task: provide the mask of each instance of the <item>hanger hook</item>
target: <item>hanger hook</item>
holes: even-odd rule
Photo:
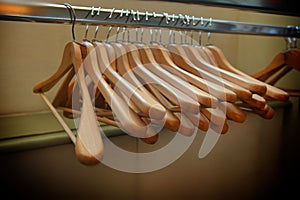
[[[185,15],[184,17],[186,20],[186,24],[189,25],[190,23],[190,16],[189,15]]]
[[[120,31],[120,27],[117,27],[116,36],[115,42],[118,42],[119,33]]]
[[[141,43],[143,43],[144,32],[144,28],[141,28]]]
[[[133,20],[136,21],[135,13],[133,9],[131,11],[131,15],[133,16]]]
[[[159,44],[162,44],[162,29],[160,27],[159,32],[159,37],[160,35],[159,40]]]
[[[169,43],[171,44],[175,44],[175,31],[172,29],[170,29],[169,32]],[[173,43],[172,40],[172,36],[173,38]]]
[[[199,41],[198,42],[201,47],[202,45],[202,31],[199,31]]]
[[[96,26],[95,32],[93,40],[94,42],[96,40],[99,28],[99,26]]]
[[[138,28],[135,28],[136,37],[137,38],[135,39],[137,43],[138,41]]]
[[[170,20],[169,16],[167,12],[163,12],[163,15],[166,19],[166,24],[169,24],[169,20]]]
[[[99,26],[96,26],[95,32],[93,40],[94,42],[96,40],[99,29]],[[99,16],[101,11],[101,7],[98,8],[97,16]]]
[[[208,34],[207,43],[206,45],[210,45],[211,44],[210,41],[211,37],[211,33],[209,30]],[[209,24],[208,25],[210,29],[212,26],[212,18],[209,19]]]
[[[128,27],[127,29],[127,38],[128,44],[130,41],[130,31]]]
[[[112,9],[108,18],[111,19],[113,14],[114,14],[115,8],[112,8]]]
[[[89,25],[86,25],[85,34],[83,41],[87,41],[88,39],[87,38],[89,27]]]
[[[111,26],[110,25],[106,38],[106,42],[108,42],[109,37],[113,27]]]
[[[147,10],[145,13],[145,20],[148,21],[149,19],[149,12]]]
[[[137,21],[140,21],[140,14],[139,10],[136,11]]]
[[[193,35],[194,31],[195,30],[191,30],[190,33],[190,40],[191,42],[190,43],[193,47],[194,43],[194,39],[193,41],[194,33]]]
[[[76,16],[75,11],[71,5],[67,3],[63,4],[66,6],[68,10],[70,15],[70,19],[72,24],[72,37],[73,41],[76,41],[75,32],[75,28]]]

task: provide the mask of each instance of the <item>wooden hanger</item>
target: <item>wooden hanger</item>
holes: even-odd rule
[[[189,114],[191,113],[187,114],[181,112],[177,113],[172,112],[168,112],[168,114],[174,121],[180,119],[180,121],[179,132],[184,135],[190,135],[193,133],[195,129],[195,125],[202,130],[207,130],[209,125],[209,122],[201,113],[200,116]],[[171,107],[176,106],[180,106],[177,104],[172,104],[169,99],[167,100],[164,95],[154,85],[150,84],[145,85],[163,105],[164,105],[169,111]],[[131,45],[133,44],[122,44],[126,47],[127,47],[129,61],[132,63],[130,65],[135,67],[139,65],[143,65],[141,60],[139,60],[139,56],[140,54],[138,52],[137,47]],[[193,126],[189,125],[194,122],[197,121]],[[136,54],[132,55],[132,52],[136,52]],[[198,105],[197,105],[196,109],[199,109]],[[166,125],[168,121],[167,119],[166,123]],[[120,49],[120,45],[118,48]],[[146,63],[150,63],[149,61]],[[180,109],[179,107],[179,111],[181,111]],[[135,59],[132,58],[134,57]]]
[[[270,64],[265,67],[257,72],[253,74],[252,73],[252,78],[253,77],[259,80],[264,81],[271,75],[264,76],[267,74],[273,74],[278,70],[285,66],[286,65],[285,61],[285,57],[284,53],[278,53],[272,60]]]
[[[183,91],[184,90],[188,91],[190,95],[196,95],[197,98],[199,103],[204,106],[209,107],[215,106],[217,102],[217,98],[210,94],[200,89],[193,85],[189,84],[187,84],[188,82],[182,74],[174,69],[178,68],[179,67],[175,65],[171,59],[169,55],[164,51],[162,46],[157,44],[153,45],[153,44],[148,47],[151,49],[155,61],[159,63],[160,67],[164,69],[174,76],[174,79],[179,80],[179,84],[180,84],[184,85],[182,86],[179,85],[179,89],[181,87]],[[170,67],[175,66],[173,69]]]
[[[107,103],[108,103],[112,110],[116,119],[118,126],[130,135],[141,138],[151,137],[157,133],[153,127],[147,127],[145,123],[141,119],[131,108],[127,106],[124,100],[115,92],[113,90],[103,77],[103,75],[100,71],[101,66],[99,66],[104,64],[98,62],[102,60],[98,58],[99,54],[97,54],[96,50],[94,45],[90,43],[85,43],[85,46],[88,52],[88,56],[85,60],[85,68],[88,74],[96,85],[103,95]]]
[[[194,100],[200,102],[198,103],[203,103],[207,105],[212,105],[211,101],[213,101],[210,96],[207,95],[205,96],[196,89],[192,87],[191,87],[184,81],[179,77],[171,73],[163,68],[155,59],[150,47],[143,45],[139,45],[139,50],[142,60],[143,63],[146,64],[145,67],[158,76],[162,77],[161,78],[169,83],[176,88],[190,97],[195,98]]]
[[[119,48],[115,48],[114,49],[113,44],[105,42],[104,44],[106,48],[109,58],[109,62],[113,64],[113,69],[118,72],[121,76],[131,84],[135,86],[137,90],[146,95],[148,100],[152,106],[155,105],[162,108],[167,112],[165,108],[157,101],[156,101],[150,93],[146,90],[144,88],[134,75],[131,71],[128,60],[126,56],[126,52],[120,53]],[[137,106],[133,104],[133,102],[128,99],[124,93],[122,93],[123,98],[127,100],[126,101],[129,105],[141,118],[146,124],[148,124],[152,122],[156,125],[161,126],[163,126],[164,120],[159,119],[159,120],[156,119],[151,117],[151,111],[150,114],[150,118],[148,118],[149,116],[144,115],[140,111]],[[156,143],[159,137],[158,133],[154,135],[149,137],[144,138],[140,138],[142,141],[148,144],[152,144]],[[164,119],[166,118],[166,114],[165,113]],[[130,78],[129,79],[128,74],[130,74]]]
[[[172,112],[168,109],[168,113],[167,113],[171,119],[178,120],[178,123],[174,124],[176,125],[176,131],[179,133],[183,135],[190,136],[194,133],[195,129],[195,125],[192,123],[190,119],[189,119],[183,114],[179,112],[175,113],[176,112]],[[156,88],[149,84],[149,85],[145,86],[150,89],[148,90],[151,91],[156,98],[167,108],[169,108],[173,106]],[[168,127],[167,122],[168,124],[168,120],[166,120],[166,127]]]
[[[243,72],[239,70],[235,67],[230,64],[230,63],[226,58],[221,50],[215,46],[211,45],[210,44],[207,48],[213,55],[218,64],[218,67],[232,72],[240,75],[253,81],[259,82],[260,83],[264,83],[260,81]],[[269,99],[274,99],[282,101],[287,101],[289,98],[289,94],[284,91],[268,84],[265,84],[265,85],[267,89],[265,96]]]
[[[150,47],[156,60],[160,63],[161,63],[161,66],[168,70],[172,73],[173,71],[173,74],[178,74],[182,76],[180,73],[181,69],[177,66],[175,64],[171,59],[170,55],[168,54],[168,50],[166,49],[162,46],[157,44],[154,44],[150,46]],[[222,106],[222,110],[226,111],[226,115],[232,120],[237,122],[241,122],[245,120],[246,116],[244,112],[236,106],[233,104],[225,101],[224,103],[220,103],[224,106]],[[213,99],[212,104],[209,105],[203,104],[209,107],[216,107],[218,102],[214,100]],[[217,91],[224,94],[216,95],[219,96],[225,96],[225,93],[222,91]],[[192,85],[190,85],[190,87],[194,87],[198,89],[198,92],[203,91],[196,87]],[[208,85],[211,85],[215,83],[213,83],[208,83]],[[207,91],[209,92],[213,89],[211,89]],[[204,94],[211,95],[207,93],[206,93]],[[180,71],[177,72],[176,69]],[[187,73],[189,72],[183,71]],[[213,92],[213,94],[211,96],[215,94]],[[169,68],[172,67],[174,68]],[[187,81],[189,80],[188,78]]]
[[[130,98],[130,100],[134,102],[137,107],[145,114],[154,118],[158,120],[163,119],[165,114],[165,109],[157,104],[152,105],[151,102],[147,96],[139,91],[136,87],[128,82],[123,78],[115,71],[111,68],[108,58],[105,45],[102,43],[95,41],[94,42],[95,50],[97,54],[97,58],[99,65],[100,70],[114,85],[115,83],[115,90],[118,91],[118,90],[124,92],[126,96]]]
[[[284,53],[285,65],[280,69],[276,71],[280,72],[273,78],[272,76],[277,72],[271,73],[266,73],[264,77],[262,78],[266,78],[262,81],[266,81],[268,84],[273,85],[279,80],[286,74],[293,69],[300,71],[300,50],[298,49],[290,49]],[[267,81],[267,80],[271,78],[272,78],[271,80]]]
[[[238,99],[237,98],[236,94],[230,90],[222,87],[214,83],[207,80],[205,80],[195,75],[184,70],[178,66],[172,61],[168,50],[162,46],[160,45],[151,45],[151,50],[156,60],[160,63],[163,68],[176,75],[182,77],[182,79],[187,81],[201,90],[206,92],[206,94],[209,94],[221,100],[225,100],[230,102],[234,102]],[[214,100],[212,99],[211,103],[214,103]]]
[[[82,56],[80,48],[80,45],[74,42],[69,42],[65,47],[63,57],[60,65],[56,72],[50,77],[46,80],[36,85],[33,90],[37,93],[44,92],[49,90],[73,67],[76,72],[78,83],[80,87],[82,94],[82,107],[81,116],[77,133],[75,148],[75,152],[77,157],[79,161],[87,165],[99,163],[99,162],[103,155],[104,151],[103,144],[100,132],[96,118],[87,88],[85,81],[85,76],[81,66],[82,64]]]
[[[220,75],[225,79],[250,91],[254,93],[257,93],[263,95],[266,93],[266,86],[263,84],[259,84],[243,77],[226,70],[224,70],[205,61],[199,52],[199,49],[195,48],[194,46],[188,45],[181,45],[183,49],[189,57],[189,59],[194,65],[211,73],[215,75]]]
[[[145,69],[146,68],[154,74],[159,77],[168,84],[175,89],[175,92],[179,91],[178,96],[181,103],[183,99],[185,101],[187,101],[187,99],[190,103],[191,109],[196,111],[197,114],[197,109],[199,112],[199,107],[198,100],[194,91],[189,88],[187,84],[178,77],[175,76],[162,68],[156,61],[149,47],[143,44],[139,43],[138,46],[138,50],[141,57],[141,60],[144,65]]]
[[[226,119],[226,116],[219,112],[218,114],[216,111],[216,109],[208,108],[201,108],[201,112],[200,112],[199,116],[202,117],[206,116],[207,122],[210,121],[217,125],[221,124],[218,122],[222,121],[222,126],[223,124],[223,123]],[[143,62],[146,63],[156,64],[156,70],[157,68],[159,73],[159,74],[163,74],[166,75],[164,78],[169,80],[168,83],[170,80],[169,76],[168,78],[168,73],[166,73],[164,74],[164,71],[159,69],[162,69],[156,61],[150,49],[151,48],[148,48],[144,45],[140,45],[139,48],[142,58],[143,59],[144,58]],[[195,123],[197,120],[198,122],[198,117],[194,116],[195,118],[194,117],[195,120],[189,116],[187,117],[191,119],[191,121]],[[151,69],[155,68],[153,67],[155,66],[151,65]],[[205,126],[206,131],[208,127],[209,126]],[[202,121],[203,122],[204,121],[200,120],[200,125]],[[199,125],[198,123],[197,121],[197,125]]]
[[[139,57],[140,55],[138,49],[135,45],[131,44],[127,44],[125,45],[124,45],[128,52],[128,59],[129,57],[130,66],[134,66],[134,70],[133,70],[136,75],[141,78],[143,84],[151,84],[155,87],[175,105],[181,107],[184,112],[188,112],[195,113],[199,112],[199,106],[198,102],[192,99],[179,90],[160,78],[160,77],[154,74],[146,68]]]
[[[202,78],[206,79],[223,86],[235,92],[240,99],[250,99],[252,95],[252,93],[248,90],[244,88],[229,81],[223,79],[217,76],[195,66],[188,58],[189,58],[182,47],[183,46],[170,44],[167,47],[171,53],[174,63],[189,72],[202,77]]]
[[[130,65],[125,47],[120,43],[111,43],[110,45],[113,47],[116,53],[117,67],[118,73],[129,82],[137,87],[142,92],[146,94],[149,96],[149,100],[153,102],[152,105],[155,104],[160,104],[161,99],[159,99],[150,93],[145,87],[138,79],[133,72]],[[165,122],[165,127],[173,131],[177,131],[179,127],[180,123],[178,119],[165,107],[166,111],[165,119],[161,120],[156,120],[155,123],[161,124],[161,122]]]

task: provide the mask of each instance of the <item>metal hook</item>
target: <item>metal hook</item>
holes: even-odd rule
[[[150,37],[150,45],[153,41],[153,29],[151,28],[149,29]]]
[[[185,29],[184,34],[184,44],[187,44],[187,31]]]
[[[211,43],[210,42],[211,36],[211,32],[208,32],[207,44],[205,45],[210,45]],[[212,18],[209,19],[209,24],[208,25],[210,29],[212,25]]]
[[[183,44],[183,40],[182,31],[179,31],[180,35],[180,44]]]
[[[74,42],[76,40],[75,33],[75,28],[76,16],[75,11],[71,5],[67,3],[63,4],[66,6],[69,12],[70,16],[70,20],[72,24],[72,38]]]
[[[148,21],[149,19],[149,12],[147,10],[145,13],[145,20]]]
[[[175,14],[173,14],[172,16],[172,20],[174,23],[175,19]]]
[[[106,42],[108,42],[109,37],[113,27],[111,26],[110,25],[106,38]]]
[[[186,23],[188,26],[190,23],[190,19],[189,15],[185,15]]]
[[[144,32],[144,28],[141,28],[141,43],[143,43]]]
[[[111,12],[108,18],[110,18],[108,19],[112,18],[112,16],[115,10],[115,9],[114,7],[111,11]]]
[[[95,32],[93,40],[94,42],[96,40],[99,28],[99,26],[96,26]],[[98,8],[97,16],[99,16],[101,11],[101,7]]]
[[[99,16],[101,11],[101,7],[98,8],[97,16]]]
[[[212,25],[212,18],[210,16],[209,23],[209,27],[213,26]]]
[[[120,31],[120,27],[117,27],[116,36],[115,42],[118,42],[119,33]]]
[[[96,40],[99,28],[99,26],[96,26],[95,32],[93,40],[94,42]]]
[[[136,34],[136,42],[138,42],[138,28],[135,28]]]
[[[139,17],[140,14],[138,10],[136,12],[137,17],[137,21],[140,21],[140,15]]]
[[[196,26],[195,17],[196,16],[192,16],[192,25],[195,26]]]
[[[166,19],[166,24],[169,24],[169,20],[170,20],[168,13],[164,12],[163,11],[163,15]]]
[[[91,16],[94,16],[94,6],[92,6],[91,11]]]
[[[201,16],[200,21],[201,26],[203,26],[204,22],[204,18],[202,17]]]
[[[157,16],[155,12],[153,12],[153,17],[156,18]]]
[[[83,41],[87,41],[88,40],[87,38],[89,26],[90,25],[86,25],[85,34]]]
[[[123,16],[124,9],[122,9],[119,17],[122,18]]]
[[[191,42],[189,43],[193,46],[194,45],[193,42],[194,41],[193,38],[194,35],[193,34],[194,31],[192,29],[190,32],[191,36],[190,37],[191,41],[190,39]]]
[[[160,35],[159,40],[159,44],[162,44],[162,29],[159,29],[159,33]]]
[[[124,42],[125,41],[125,37],[126,29],[128,27],[123,27],[122,41]]]
[[[131,13],[133,17],[133,20],[136,21],[134,10],[131,10]]]
[[[201,47],[202,45],[202,31],[199,31],[199,41],[198,42]]]
[[[172,31],[174,30],[170,29],[169,32],[169,44],[171,44],[171,40],[172,38],[171,39],[172,35]]]
[[[179,19],[182,19],[183,24],[186,24],[185,18],[182,14],[178,14]]]

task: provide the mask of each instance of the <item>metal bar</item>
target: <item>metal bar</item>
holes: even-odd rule
[[[256,24],[207,18],[197,17],[179,14],[158,13],[152,12],[141,12],[137,10],[119,9],[111,9],[80,6],[72,6],[76,14],[76,24],[101,25],[135,27],[159,27],[171,29],[186,30],[200,30],[208,32],[228,33],[237,34],[276,36],[282,36],[300,38],[300,30],[298,26],[276,26],[264,24]],[[55,4],[35,3],[24,4],[0,3],[0,20],[30,22],[53,23],[61,23],[70,24],[71,22],[69,11],[64,4]]]

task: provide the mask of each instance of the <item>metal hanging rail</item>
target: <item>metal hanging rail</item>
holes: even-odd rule
[[[240,34],[274,36],[281,36],[299,38],[300,36],[300,28],[297,26],[276,26],[264,24],[257,24],[224,20],[220,20],[209,18],[197,17],[179,14],[158,13],[145,11],[144,13],[137,10],[121,9],[109,9],[98,7],[72,6],[76,14],[76,24],[102,25],[134,27],[157,27],[183,30],[200,30],[210,32],[227,33]],[[24,4],[0,3],[0,20],[13,21],[52,23],[61,23],[70,24],[71,22],[70,13],[64,4],[35,3]]]

